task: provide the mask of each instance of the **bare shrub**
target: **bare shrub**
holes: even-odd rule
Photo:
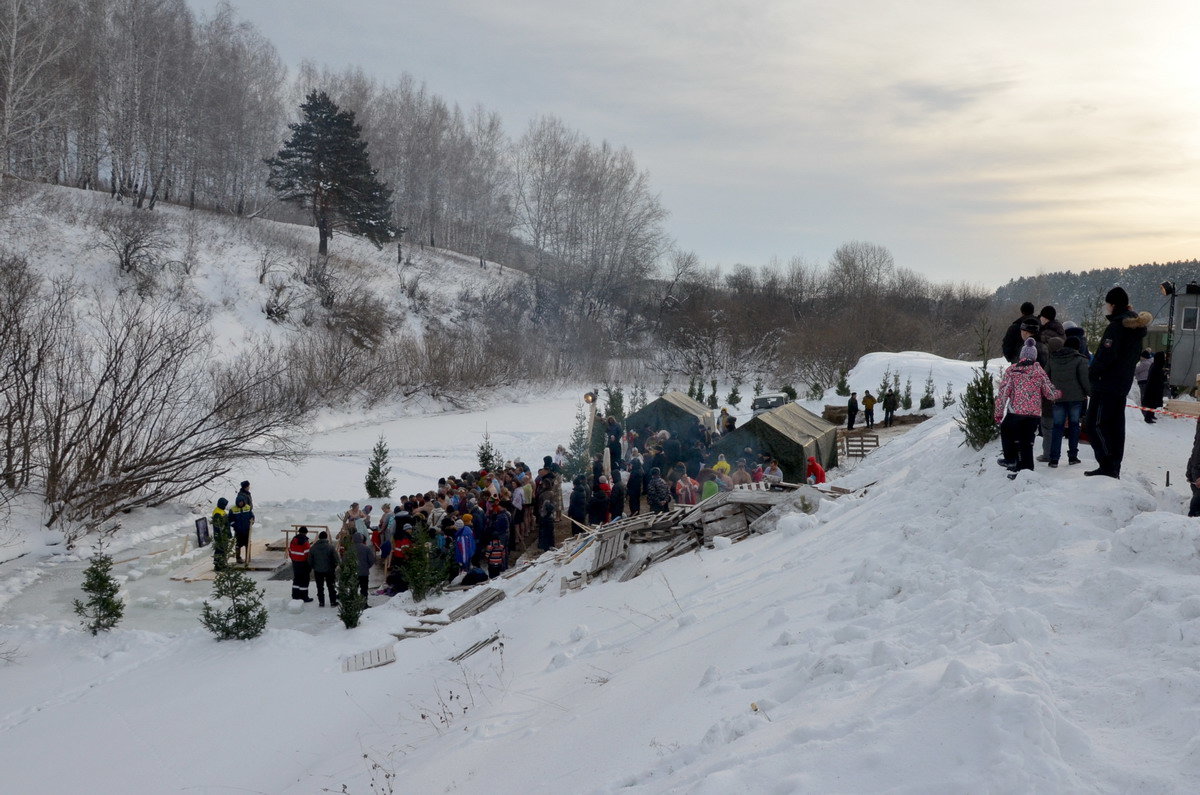
[[[98,247],[114,255],[120,272],[146,276],[151,275],[168,245],[168,238],[160,218],[152,213],[120,206],[110,208],[101,214],[98,220],[99,234]]]

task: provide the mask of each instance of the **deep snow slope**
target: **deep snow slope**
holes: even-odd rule
[[[317,629],[274,628],[255,642],[218,644],[197,628],[164,633],[130,626],[93,640],[62,615],[21,623],[0,612],[0,642],[21,648],[17,663],[0,668],[0,764],[13,791],[264,792],[372,791],[392,771],[397,792],[935,792],[1196,791],[1200,784],[1200,676],[1197,659],[1200,630],[1195,523],[1182,515],[1184,491],[1162,488],[1164,467],[1178,484],[1194,426],[1182,419],[1146,427],[1132,410],[1126,481],[1085,479],[1079,466],[1036,470],[1010,483],[993,461],[998,451],[965,449],[948,412],[894,439],[836,482],[864,492],[824,503],[815,515],[789,514],[774,533],[669,561],[628,583],[597,583],[559,597],[559,571],[550,569],[544,590],[517,595],[550,561],[500,584],[510,596],[491,610],[426,637],[396,644],[397,664],[348,675],[339,670],[343,656],[384,644],[412,618],[406,596],[369,610],[362,627],[349,632],[322,616]],[[501,639],[459,665],[448,658],[495,632]],[[451,608],[465,595],[437,597],[432,604]],[[320,614],[311,606],[284,624]]]

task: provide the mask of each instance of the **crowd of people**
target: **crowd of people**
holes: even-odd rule
[[[1080,464],[1079,444],[1085,433],[1097,465],[1083,474],[1120,478],[1125,444],[1125,402],[1136,378],[1141,388],[1141,404],[1145,410],[1162,407],[1166,380],[1165,355],[1143,351],[1143,341],[1153,317],[1147,312],[1135,312],[1123,287],[1113,287],[1105,296],[1107,324],[1094,352],[1089,351],[1084,330],[1075,323],[1059,321],[1055,307],[1046,305],[1035,316],[1032,302],[1021,305],[1021,316],[1012,322],[1002,342],[1002,352],[1008,363],[997,388],[994,417],[999,424],[1003,454],[998,463],[1010,470],[1008,477],[1015,478],[1020,470],[1034,470],[1034,460],[1059,467],[1065,437],[1068,465]],[[1040,432],[1042,439],[1040,456],[1034,457],[1034,442]],[[1143,411],[1147,422],[1154,422],[1154,412]],[[1139,372],[1139,359],[1150,361]]]

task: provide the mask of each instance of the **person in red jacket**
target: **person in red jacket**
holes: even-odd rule
[[[808,463],[805,476],[809,483],[814,484],[822,484],[826,482],[826,473],[822,466],[817,461],[814,455],[807,458]]]
[[[311,560],[310,555],[311,545],[307,536],[307,527],[301,525],[289,544],[288,549],[288,555],[292,564],[293,572],[292,599],[302,601],[306,603],[314,601],[309,595],[309,588],[311,569]]]

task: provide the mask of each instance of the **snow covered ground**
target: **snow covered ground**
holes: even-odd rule
[[[963,448],[950,409],[911,429],[835,478],[836,484],[865,491],[782,517],[777,532],[667,561],[628,583],[597,583],[560,597],[556,571],[544,590],[517,595],[550,561],[500,584],[510,597],[479,616],[395,645],[397,663],[365,672],[341,673],[342,658],[389,642],[412,618],[406,595],[371,609],[352,632],[310,604],[298,615],[282,609],[286,583],[268,582],[271,623],[264,637],[245,643],[216,643],[195,621],[204,584],[190,590],[168,580],[177,544],[193,515],[187,505],[131,515],[121,532],[154,558],[121,565],[132,610],[117,631],[95,638],[80,631],[69,610],[83,562],[42,548],[0,566],[0,643],[17,651],[15,662],[0,665],[0,763],[7,792],[248,792],[386,791],[385,773],[397,792],[1128,792],[1196,792],[1200,787],[1200,616],[1196,525],[1184,516],[1182,474],[1195,426],[1181,419],[1146,425],[1130,410],[1126,480],[1084,479],[1081,466],[1040,469],[1009,482],[995,462],[996,446],[979,453]],[[468,466],[485,424],[503,453],[535,460],[567,436],[574,417],[574,393],[451,415],[329,420],[297,470],[249,473],[267,523],[328,514],[359,497],[366,453],[384,427],[405,484]],[[892,353],[867,357],[851,375],[852,388],[874,390],[887,358],[910,366],[917,396],[931,361]],[[934,381],[965,384],[970,364],[937,361]],[[457,665],[448,658],[495,632],[501,639]],[[454,593],[431,602],[449,609],[467,597]]]

